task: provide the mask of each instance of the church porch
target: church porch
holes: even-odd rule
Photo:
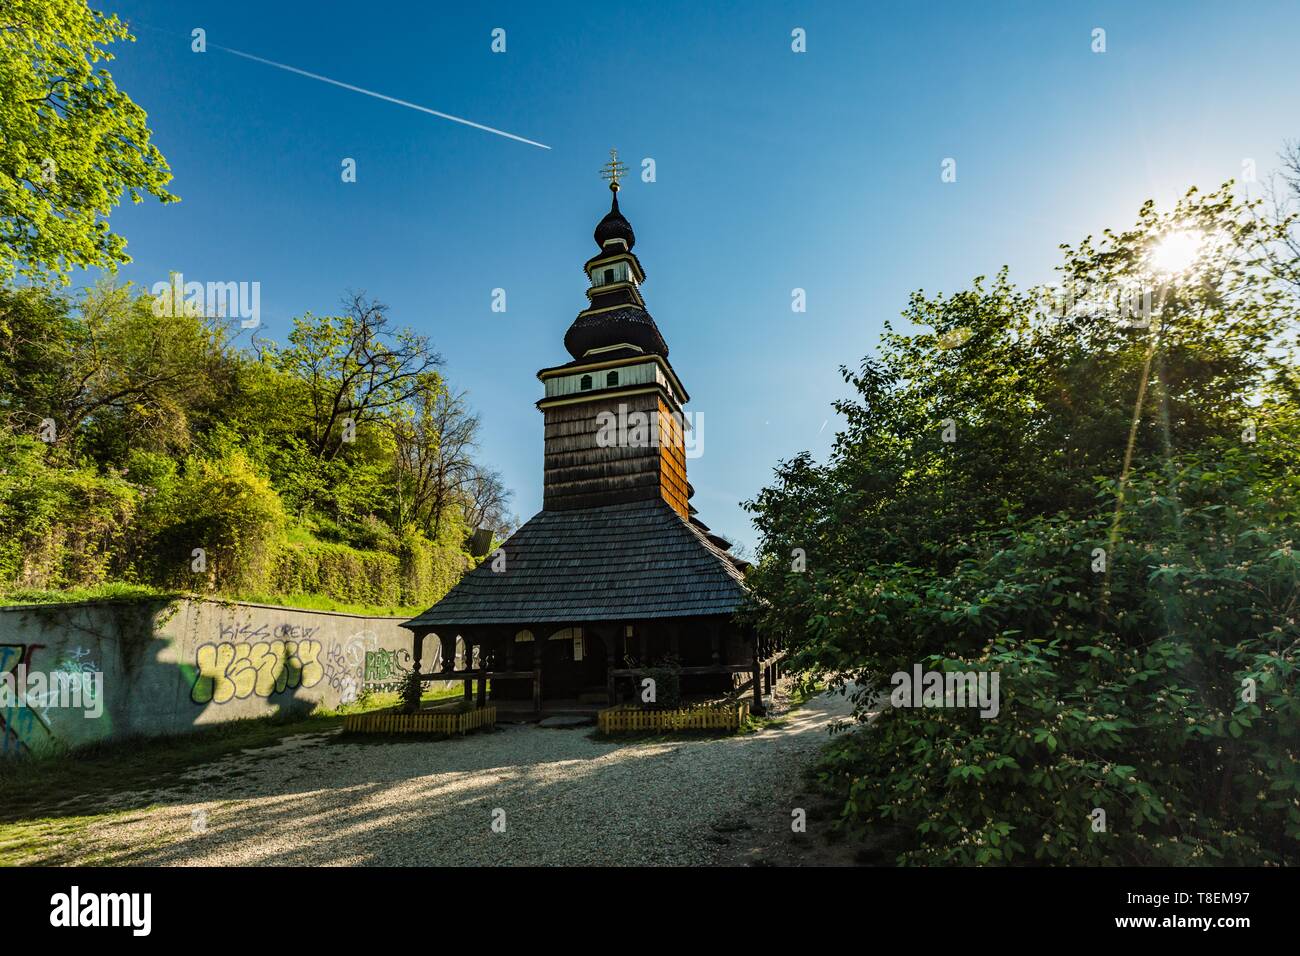
[[[441,669],[421,677],[426,681],[464,681],[464,697],[439,705],[446,707],[493,704],[502,713],[542,715],[594,713],[607,706],[638,701],[645,672],[668,666],[679,676],[681,702],[688,704],[751,696],[753,712],[762,713],[763,699],[779,676],[780,650],[743,632],[725,617],[672,618],[633,622],[600,622],[568,625],[544,624],[462,628],[459,637],[431,635],[441,642]],[[421,651],[426,633],[416,633],[414,651]]]

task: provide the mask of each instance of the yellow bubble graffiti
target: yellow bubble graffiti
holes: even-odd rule
[[[276,642],[203,644],[196,652],[197,675],[191,691],[191,699],[198,704],[214,703],[223,704],[233,699],[245,699],[254,694],[265,698],[288,689],[313,687],[324,678],[324,669],[319,660],[322,649],[321,642],[312,640]]]

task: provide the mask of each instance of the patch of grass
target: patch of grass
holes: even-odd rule
[[[58,865],[71,862],[80,856],[79,851],[87,844],[88,831],[91,824],[110,815],[47,818],[0,825],[0,866]]]
[[[134,856],[144,850],[166,845],[168,837],[164,834],[130,844],[128,848],[107,848],[91,834],[93,827],[123,825],[141,819],[142,813],[152,806],[82,815],[51,817],[0,825],[0,866],[51,866],[66,865],[97,866],[129,864]]]
[[[42,758],[7,761],[0,770],[0,822],[26,821],[42,815],[66,816],[93,809],[103,797],[126,791],[154,789],[172,784],[181,772],[239,750],[270,745],[292,734],[322,732],[342,725],[342,715],[332,712],[304,716],[280,716],[232,721],[181,735],[112,741]]]
[[[796,682],[787,698],[788,710],[792,711],[798,708],[827,689],[825,682],[813,681],[807,682]]]
[[[790,714],[827,689],[825,683],[813,682],[796,682],[785,697],[786,706],[779,715],[774,716],[750,714],[740,733],[752,733],[785,725]]]
[[[15,589],[0,595],[0,605],[51,604],[111,600],[133,600],[155,598],[170,600],[183,596],[179,593],[144,585],[130,584],[118,582],[103,585],[93,588],[78,588],[63,590]]]
[[[367,693],[354,704],[343,705],[335,712],[340,716],[351,714],[388,710],[397,707],[400,703],[400,693],[394,692]],[[463,697],[463,687],[456,681],[454,686],[446,688],[426,686],[421,696],[421,703],[430,703]]]
[[[0,605],[77,603],[86,601],[127,600],[158,598],[169,600],[187,597],[199,600],[236,601],[307,610],[328,611],[378,617],[414,617],[426,609],[425,605],[405,606],[352,604],[335,600],[325,595],[307,594],[286,595],[282,594],[190,595],[149,586],[119,582],[113,582],[90,588],[77,588],[62,590],[17,589],[0,594]]]
[[[326,595],[246,594],[227,598],[229,600],[260,604],[266,604],[299,609],[337,612],[371,616],[412,618],[427,609],[427,605],[405,606],[352,604],[336,600]]]
[[[309,714],[290,714],[230,721],[183,734],[112,741],[40,758],[7,760],[0,764],[0,824],[31,820],[40,815],[67,816],[96,808],[105,796],[130,791],[147,791],[174,784],[182,772],[238,751],[273,745],[291,735],[328,732],[341,727],[344,715],[379,710],[396,705],[397,694],[374,694],[359,702],[331,710],[320,708]],[[424,699],[433,701],[456,695],[449,691],[430,690]],[[7,836],[0,826],[0,840]]]
[[[230,721],[184,734],[122,740],[90,745],[75,750],[34,759],[7,760],[0,764],[0,824],[33,820],[36,816],[51,815],[61,818],[96,808],[105,796],[130,791],[147,791],[174,784],[182,772],[238,751],[270,746],[292,735],[327,732],[341,727],[345,715],[381,711],[398,705],[397,693],[378,693],[332,710],[321,708],[309,713]],[[458,686],[449,689],[427,688],[421,702],[433,702],[461,696],[463,690]],[[0,825],[0,842],[8,838],[7,828]]]

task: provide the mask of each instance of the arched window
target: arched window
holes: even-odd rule
[[[618,375],[617,371],[611,371],[607,374],[606,381],[607,388],[618,385]]]
[[[560,659],[578,662],[583,660],[585,649],[583,631],[581,627],[560,629],[549,636],[548,641],[566,641],[571,643],[567,645],[562,645],[560,651]]]
[[[584,375],[580,381],[580,390],[589,390],[592,386],[592,377],[589,375]]]

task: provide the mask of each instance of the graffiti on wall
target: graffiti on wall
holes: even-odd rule
[[[302,641],[310,639],[320,630],[319,626],[298,625],[285,623],[275,625],[246,623],[236,624],[223,622],[219,624],[218,639],[222,642],[259,642],[271,639]]]
[[[54,667],[53,675],[67,675],[62,685],[76,691],[79,699],[89,708],[95,707],[99,686],[94,678],[100,671],[99,665],[93,660],[90,651],[78,645],[74,649],[63,651]],[[26,698],[27,706],[38,711],[45,722],[49,724],[51,708],[58,706],[61,684],[51,681],[43,693],[28,691]]]
[[[53,743],[53,735],[48,721],[43,714],[25,701],[0,709],[0,756],[7,756],[30,753],[34,750],[41,750]],[[34,652],[46,645],[39,644],[0,644],[0,674],[15,674],[20,664],[31,669]]]
[[[366,651],[364,664],[363,687],[366,692],[379,692],[399,690],[407,673],[411,670],[412,655],[408,651],[379,648]]]
[[[323,642],[314,638],[320,627],[289,625],[221,624],[219,631],[220,642],[201,644],[196,653],[197,673],[190,694],[195,704],[221,704],[254,696],[266,698],[286,690],[314,687],[323,680],[336,693],[341,704],[354,703],[362,693],[396,689],[411,664],[410,652],[383,649],[375,632],[365,629],[325,647]]]
[[[350,704],[357,700],[362,689],[362,672],[365,656],[371,650],[378,647],[378,637],[370,629],[356,633],[332,646],[327,657],[326,674],[330,686],[338,694],[339,704]]]
[[[372,631],[364,629],[333,645],[327,656],[326,673],[331,687],[338,693],[340,704],[354,703],[361,694],[397,690],[400,686],[405,673],[411,669],[412,655],[406,650],[389,650],[381,647],[377,635]]]
[[[291,689],[313,687],[325,677],[325,670],[321,660],[322,644],[315,640],[275,640],[246,643],[220,642],[201,645],[196,652],[197,674],[191,690],[191,700],[198,704],[223,704],[235,699],[245,699],[253,695],[264,698]],[[314,633],[318,628],[299,628]],[[225,636],[227,630],[223,625],[220,636]],[[263,625],[257,632],[270,630]]]

